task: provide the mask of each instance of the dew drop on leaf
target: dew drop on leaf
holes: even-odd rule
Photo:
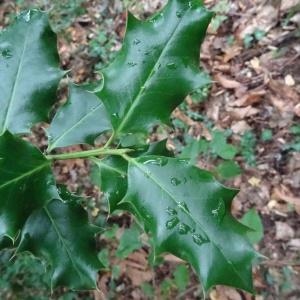
[[[170,216],[174,216],[177,215],[177,211],[174,209],[170,207],[167,207],[166,212],[167,210],[167,212]]]
[[[138,39],[134,39],[133,44],[136,45],[140,44],[142,42]]]
[[[138,64],[135,62],[128,62],[127,64],[131,67],[134,67]]]
[[[167,66],[167,68],[174,70],[177,68],[176,64],[174,63],[168,63]]]
[[[180,223],[178,227],[178,230],[179,234],[184,235],[188,233],[191,229],[189,226],[183,223]]]
[[[166,228],[170,230],[174,228],[175,228],[175,226],[179,223],[179,219],[176,217],[175,217],[171,219],[166,222]]]
[[[178,202],[178,204],[177,204],[180,209],[186,212],[190,212],[189,211],[187,204],[184,202]]]
[[[181,11],[177,11],[176,14],[176,15],[178,18],[182,18],[182,12]]]
[[[31,11],[29,10],[28,12],[22,15],[22,17],[25,22],[29,22],[31,19]]]
[[[208,243],[209,242],[208,238],[203,236],[199,234],[192,234],[193,242],[200,246],[205,243]]]
[[[12,56],[12,51],[8,48],[4,48],[6,49],[1,50],[1,56],[3,56],[3,58],[10,59],[8,58],[12,58],[13,54]]]
[[[222,222],[225,215],[225,204],[223,200],[221,199],[219,199],[217,207],[211,211],[212,214],[214,218],[216,218],[220,224]]]
[[[175,177],[172,177],[171,179],[171,183],[173,186],[177,186],[181,184],[181,181]]]

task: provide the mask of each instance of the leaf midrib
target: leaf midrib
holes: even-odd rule
[[[50,166],[50,164],[51,163],[47,162],[43,164],[23,174],[22,175],[15,178],[4,183],[5,184],[0,185],[0,190],[12,184],[22,180],[27,177],[29,177],[43,169]]]
[[[20,54],[19,64],[16,72],[15,79],[11,93],[11,96],[9,100],[5,115],[5,118],[3,123],[2,134],[5,132],[8,126],[9,119],[12,107],[15,101],[16,97],[16,92],[18,85],[19,78],[22,70],[24,58],[27,47],[29,32],[29,27],[27,27],[25,38],[21,55]]]
[[[183,19],[186,14],[190,9],[191,8],[188,8],[179,20],[179,21],[175,28],[171,34],[170,37],[165,45],[162,50],[157,60],[152,69],[151,68],[149,74],[144,82],[141,86],[139,92],[132,102],[132,104],[130,108],[126,114],[125,115],[122,121],[118,127],[115,131],[115,135],[117,136],[122,130],[130,118],[135,108],[138,104],[139,100],[145,91],[142,87],[146,85],[146,84],[150,79],[155,70],[155,68],[159,65],[160,61],[174,36],[176,33]]]
[[[238,271],[235,267],[233,262],[226,257],[222,250],[217,243],[212,240],[210,235],[206,232],[205,227],[198,221],[194,219],[193,215],[188,211],[184,208],[181,209],[193,220],[191,221],[196,222],[194,223],[199,224],[204,233],[210,238],[210,242],[216,247],[223,256],[225,260],[232,268],[234,272],[240,278],[243,283],[247,286],[247,282],[241,277]],[[179,204],[178,203],[172,193],[171,193],[162,185],[159,182],[153,175],[146,171],[140,165],[135,159],[131,158],[130,161],[132,163],[139,169],[141,170],[148,179],[152,179],[152,180],[161,190],[165,191],[174,202],[177,206]]]
[[[63,246],[66,251],[67,255],[68,256],[70,260],[72,265],[73,265],[75,271],[77,272],[80,279],[81,280],[83,279],[81,273],[77,267],[77,266],[73,260],[71,254],[71,252],[67,246],[65,242],[65,240],[59,228],[56,224],[55,220],[52,218],[51,214],[45,205],[44,209],[48,218],[49,218],[50,222],[52,225],[58,237],[62,243]]]
[[[103,104],[99,103],[100,104],[96,106],[98,107],[93,108],[89,113],[80,118],[78,122],[77,122],[73,125],[66,131],[61,135],[58,138],[54,139],[53,143],[50,145],[49,146],[48,151],[50,151],[54,149],[59,142],[60,141],[73,130],[77,127],[82,123],[84,122],[86,118],[87,118],[91,115],[95,113],[99,108],[103,106]]]

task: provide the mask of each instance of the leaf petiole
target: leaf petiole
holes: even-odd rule
[[[97,156],[104,156],[113,155],[122,156],[127,153],[134,151],[133,149],[111,149],[99,148],[101,149],[96,149],[84,151],[77,152],[67,153],[52,155],[48,155],[45,157],[49,160],[66,160],[70,159],[87,158]]]

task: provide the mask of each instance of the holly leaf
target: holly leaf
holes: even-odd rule
[[[97,136],[106,131],[111,129],[111,125],[106,112],[105,108],[102,103],[96,95],[86,90],[82,87],[71,85],[69,89],[70,93],[69,101],[60,109],[59,109],[52,122],[50,128],[47,130],[49,142],[48,152],[56,148],[79,144],[93,144]]]
[[[154,251],[156,256],[165,252],[169,252],[191,263],[201,280],[203,285],[206,290],[218,284],[231,286],[253,292],[252,277],[252,260],[256,257],[256,253],[247,239],[248,228],[234,219],[230,212],[232,200],[237,191],[225,187],[216,181],[212,175],[208,172],[189,165],[188,160],[179,159],[156,156],[147,156],[138,158],[129,158],[128,183],[128,191],[122,203],[128,203],[140,221],[144,222],[145,229],[153,236]]]
[[[108,204],[109,209],[109,213],[111,213],[118,209],[124,210],[128,210],[128,205],[124,204],[120,204],[127,191],[127,178],[128,162],[121,157],[112,156],[101,160],[96,158],[92,158],[91,160],[94,164],[92,171],[92,175],[93,183],[97,186],[104,192],[104,196]],[[160,155],[169,157],[174,155],[166,148],[167,139],[161,141],[152,143],[144,147],[145,148],[134,153],[135,156],[148,155]]]
[[[112,64],[103,71],[104,83],[103,89],[97,94],[103,102],[110,116],[116,137],[129,133],[145,132],[154,125],[161,123],[169,123],[170,114],[182,101],[189,93],[208,84],[210,81],[207,75],[199,70],[200,46],[205,36],[206,30],[213,14],[205,9],[201,1],[197,0],[188,1],[184,0],[171,0],[162,11],[147,21],[139,21],[132,15],[128,13],[127,31],[122,50]]]
[[[117,209],[126,209],[126,205],[119,205],[119,203],[122,199],[126,193],[127,189],[127,171],[128,165],[127,161],[120,157],[112,156],[101,160],[96,158],[90,159],[94,163],[93,170],[93,183],[97,186],[101,188],[104,193],[104,197],[108,204],[108,208],[109,214],[113,212]]]
[[[20,244],[16,252],[28,251],[38,257],[44,258],[50,264],[52,271],[51,287],[65,286],[75,290],[93,289],[97,287],[96,283],[97,273],[99,269],[103,267],[97,257],[96,245],[94,235],[99,232],[99,228],[89,224],[87,213],[80,205],[69,199],[65,203],[60,200],[53,200],[43,208],[37,210],[30,216],[25,224],[22,232]]]
[[[0,101],[0,136],[7,130],[13,133],[28,133],[34,123],[48,120],[48,113],[54,102],[57,87],[60,80],[64,73],[59,68],[59,59],[57,51],[57,40],[49,25],[47,14],[36,10],[30,10],[20,15],[14,24],[1,33],[0,38],[0,88],[1,92]]]
[[[0,236],[6,236],[14,240],[28,217],[33,211],[42,207],[49,201],[55,198],[59,198],[53,175],[51,169],[51,164],[38,149],[29,143],[15,136],[6,131],[0,138]]]

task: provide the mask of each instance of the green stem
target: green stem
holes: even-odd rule
[[[113,132],[111,136],[107,142],[104,146],[104,149],[108,148],[112,143],[114,140],[115,136],[115,132]]]
[[[134,151],[131,149],[111,149],[99,148],[101,149],[96,149],[85,151],[76,152],[53,155],[49,155],[45,157],[49,160],[64,160],[81,158],[85,158],[98,156],[102,156],[115,155],[122,156],[125,154]]]

